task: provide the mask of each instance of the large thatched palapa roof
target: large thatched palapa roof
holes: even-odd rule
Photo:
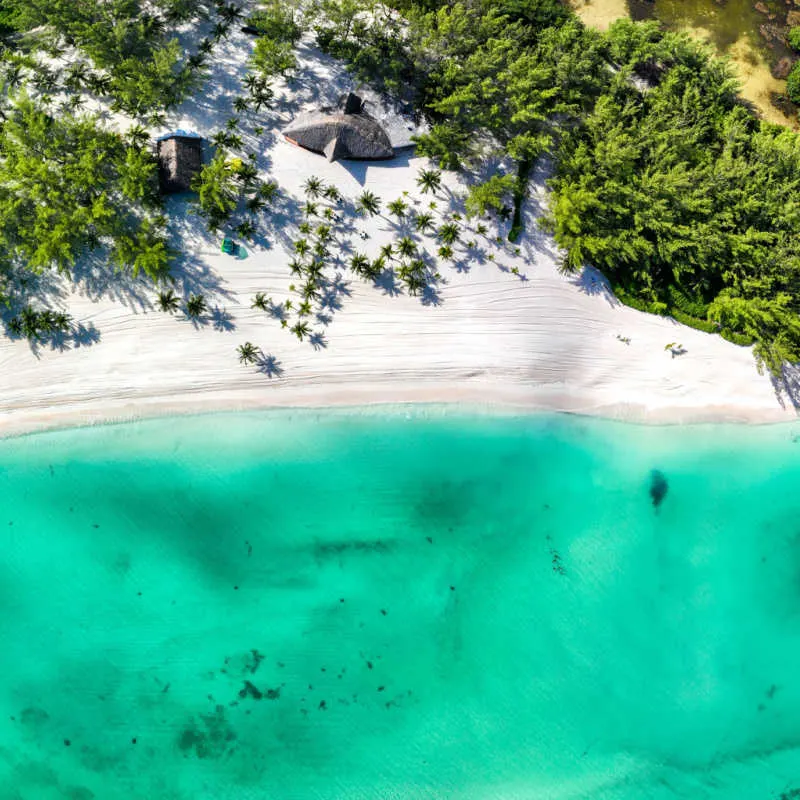
[[[159,182],[162,193],[190,191],[192,177],[202,168],[202,140],[199,136],[193,135],[174,134],[161,138],[157,143],[157,155],[159,163]]]
[[[340,109],[328,109],[300,114],[283,132],[287,140],[302,147],[325,155],[330,162],[339,159],[386,159],[394,156],[394,151],[388,135],[377,121],[362,111],[362,102],[356,95],[348,94],[340,103]]]

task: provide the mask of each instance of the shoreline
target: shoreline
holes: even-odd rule
[[[637,426],[660,427],[695,425],[735,425],[747,427],[790,425],[799,419],[780,410],[747,409],[735,406],[674,407],[648,408],[640,404],[590,405],[576,397],[563,397],[560,403],[545,399],[546,390],[533,397],[521,387],[487,390],[475,386],[429,384],[413,387],[318,386],[281,390],[275,386],[275,397],[263,398],[263,393],[245,389],[190,393],[173,396],[151,396],[94,403],[89,401],[0,413],[0,440],[79,428],[132,424],[149,420],[194,416],[259,412],[369,413],[384,414],[399,412],[450,414],[460,412],[482,416],[522,416],[557,415],[595,418]]]

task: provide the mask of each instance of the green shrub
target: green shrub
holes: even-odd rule
[[[796,51],[800,52],[800,26],[795,26],[790,29],[788,36],[788,40],[790,47]]]
[[[722,328],[719,332],[723,339],[740,346],[749,346],[754,344],[755,340],[753,337],[746,334],[738,333],[725,328]]]
[[[708,333],[717,333],[718,329],[716,325],[708,320],[687,314],[677,308],[673,307],[670,311],[670,316],[678,322],[692,328]]]
[[[787,93],[792,102],[800,104],[800,62],[796,62],[793,67],[787,79]]]
[[[669,286],[667,290],[667,296],[670,306],[681,311],[686,315],[705,321],[707,316],[708,305],[700,298],[696,296],[690,296],[676,286]]]

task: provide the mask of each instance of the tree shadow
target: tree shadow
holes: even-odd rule
[[[428,284],[423,288],[420,296],[422,305],[427,306],[439,306],[444,302],[435,284]]]
[[[101,299],[110,299],[135,311],[144,311],[152,308],[149,293],[153,282],[143,274],[136,276],[125,270],[112,267],[109,262],[109,252],[105,249],[87,253],[77,260],[72,270],[71,281],[78,293],[95,302]]]
[[[772,376],[771,381],[775,395],[782,408],[787,409],[787,402],[792,406],[797,413],[800,413],[800,364],[784,364],[782,368],[782,372],[780,376]]]
[[[195,253],[189,253],[183,252],[173,262],[170,274],[170,281],[183,296],[187,297],[191,294],[200,294],[215,300],[233,300],[233,293],[226,288],[222,280],[213,270],[210,266]]]
[[[256,363],[257,371],[265,375],[270,378],[276,377],[279,378],[283,376],[284,370],[281,364],[274,355],[262,355]]]
[[[398,280],[393,268],[386,268],[373,281],[374,287],[380,289],[384,295],[391,297],[395,297],[403,294],[402,284]]]
[[[327,349],[328,344],[323,332],[313,332],[309,337],[309,341],[314,350],[318,351],[322,349]]]
[[[615,296],[609,282],[603,274],[593,267],[587,265],[582,268],[580,272],[569,279],[570,283],[578,288],[584,293],[591,296],[600,297],[606,300],[611,307],[617,307],[621,305],[620,301]]]
[[[210,312],[211,323],[214,329],[220,332],[229,332],[235,330],[236,326],[233,320],[233,316],[228,311],[221,307],[215,306]]]

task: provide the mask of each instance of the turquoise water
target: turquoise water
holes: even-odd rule
[[[332,798],[511,798],[520,800],[600,800],[800,797],[800,440],[800,426],[645,428],[570,417],[491,418],[424,409],[391,413],[274,413],[185,418],[53,433],[0,441],[0,799],[5,800]],[[656,509],[649,493],[654,468],[669,482],[667,495]]]

